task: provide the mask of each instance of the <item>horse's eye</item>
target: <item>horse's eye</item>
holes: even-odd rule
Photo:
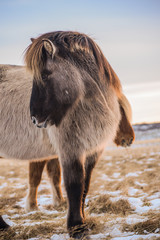
[[[45,80],[49,77],[48,76],[47,74],[42,74],[42,79]]]
[[[47,80],[49,76],[50,74],[51,76],[51,72],[47,71],[46,71],[42,73],[42,78],[43,80]]]

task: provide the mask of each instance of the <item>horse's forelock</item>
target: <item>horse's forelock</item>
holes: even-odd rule
[[[25,57],[26,58],[24,58],[27,69],[32,72],[37,82],[38,81],[42,81],[41,77],[41,73],[44,66],[44,59],[42,51],[43,47],[43,40],[39,41],[39,39],[35,39],[29,46],[26,50]]]
[[[81,34],[77,32],[63,31],[56,31],[58,32],[53,32],[44,34],[39,37],[33,41],[31,45],[27,48],[25,56],[25,62],[28,69],[34,74],[35,78],[37,81],[41,81],[41,73],[45,63],[45,60],[43,54],[43,40],[44,38],[48,39],[54,43],[58,48],[63,47],[63,51],[68,51],[72,54],[74,52],[76,52],[80,54],[83,52],[90,54],[95,57],[95,61],[99,69],[99,73],[103,76],[103,75],[106,76],[107,81],[111,84],[116,91],[118,97],[119,96],[121,95],[121,85],[119,79],[113,70],[97,44],[91,38],[84,34]]]

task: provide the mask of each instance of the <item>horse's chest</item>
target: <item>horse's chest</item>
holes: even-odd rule
[[[116,104],[114,111],[110,108],[105,106],[100,106],[95,104],[92,108],[88,108],[87,111],[83,110],[79,112],[78,117],[80,118],[75,119],[74,123],[71,128],[72,129],[71,136],[78,138],[79,142],[83,145],[86,150],[87,151],[91,151],[96,148],[102,146],[106,146],[107,142],[112,140],[115,136],[118,127],[119,119],[119,109]]]

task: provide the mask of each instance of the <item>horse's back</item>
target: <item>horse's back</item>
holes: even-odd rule
[[[32,77],[29,72],[26,71],[25,67],[21,66],[7,65],[0,65],[0,137],[0,155],[6,157],[25,159],[43,158],[54,153],[50,144],[48,138],[46,131],[35,128],[30,119],[29,106],[32,84]]]

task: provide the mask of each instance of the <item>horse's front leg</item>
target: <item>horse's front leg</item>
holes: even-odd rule
[[[82,201],[84,189],[85,173],[83,164],[84,160],[83,157],[76,157],[68,158],[63,157],[61,163],[62,161],[63,172],[64,182],[67,194],[68,202],[68,211],[67,226],[70,236],[75,238],[79,238],[85,230],[83,226],[84,222],[84,220],[82,212]]]
[[[85,184],[83,196],[82,203],[82,209],[83,217],[85,218],[84,208],[85,204],[85,200],[88,192],[89,190],[90,183],[91,177],[92,172],[101,155],[103,151],[99,151],[94,154],[87,157],[85,163]]]
[[[30,162],[29,165],[29,187],[27,196],[26,201],[26,207],[25,207],[27,212],[38,209],[37,202],[37,194],[38,186],[40,183],[42,175],[43,170],[46,163],[46,161],[42,161],[38,162]]]

